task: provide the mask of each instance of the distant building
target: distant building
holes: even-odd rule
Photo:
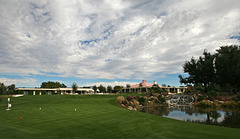
[[[147,80],[142,80],[142,82],[138,84],[133,85],[129,87],[125,87],[123,90],[123,92],[128,93],[144,92],[149,92],[149,91],[154,84],[157,84],[156,80],[155,82],[154,80],[153,84],[149,83],[147,83]],[[164,87],[159,85],[160,88],[168,92],[169,93],[182,93],[186,91],[187,87]]]
[[[57,94],[61,95],[66,94],[73,94],[72,88],[16,88],[16,91],[21,92],[23,93],[21,94],[28,95],[48,95]],[[79,94],[90,94],[94,93],[94,90],[90,88],[78,88],[76,92],[74,93]]]

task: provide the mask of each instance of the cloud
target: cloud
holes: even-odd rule
[[[92,83],[88,83],[85,85],[83,86],[94,86],[94,85],[98,86],[103,85],[105,87],[110,86],[114,87],[115,86],[122,86],[126,87],[127,84],[133,85],[136,84],[140,84],[136,82],[126,82],[122,81],[118,82],[119,81],[115,81],[113,82],[100,82]]]
[[[0,81],[6,85],[8,86],[9,85],[14,84],[19,87],[24,86],[27,84],[27,85],[32,86],[36,86],[36,84],[38,84],[36,79],[30,78],[24,77],[26,78],[18,79],[19,78],[14,79],[4,78],[0,78]]]
[[[24,1],[0,1],[0,16],[1,20],[0,25],[0,73],[8,74],[31,75],[48,75],[45,73],[55,73],[48,76],[75,77],[86,79],[153,79],[164,76],[166,74],[176,74],[182,72],[182,64],[193,56],[197,57],[202,54],[204,49],[214,52],[220,46],[232,44],[240,44],[237,38],[231,37],[240,32],[240,9],[238,0],[222,1],[214,1],[205,0],[193,1],[183,0],[179,1],[151,0],[133,1],[117,0],[114,3],[108,0],[89,0],[63,1],[51,0],[35,1],[28,0]]]

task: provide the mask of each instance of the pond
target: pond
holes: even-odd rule
[[[202,108],[198,108],[191,106],[186,105],[184,106],[180,106],[178,105],[174,107],[162,107],[164,106],[158,107],[153,107],[143,108],[139,111],[161,116],[179,120],[187,121],[197,123],[201,123],[205,124],[221,126],[228,127],[236,128],[240,128],[240,110],[238,109],[222,109]]]

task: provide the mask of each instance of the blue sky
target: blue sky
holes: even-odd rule
[[[42,82],[51,81],[58,81],[69,86],[75,81],[79,86],[104,85],[118,85],[135,84],[140,82],[145,79],[150,83],[157,81],[160,85],[165,84],[173,86],[180,86],[178,75],[183,73],[182,64],[193,57],[197,58],[202,55],[204,48],[213,53],[221,46],[234,44],[239,45],[240,35],[240,0],[225,0],[221,1],[213,0],[197,0],[193,1],[185,0],[140,0],[136,1],[130,0],[74,0],[76,1],[58,0],[14,0],[8,1],[0,0],[0,81],[8,85],[15,84],[19,87],[39,87]]]

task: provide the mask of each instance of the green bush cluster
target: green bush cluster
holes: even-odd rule
[[[211,102],[207,100],[205,100],[195,103],[195,106],[202,107],[211,107],[212,105],[212,103]]]
[[[165,98],[163,97],[161,96],[163,95],[160,95],[157,97],[159,102],[162,104],[166,102]]]
[[[236,101],[236,102],[240,101],[240,95],[236,95],[238,96],[232,98],[231,100]]]
[[[228,101],[224,103],[223,102],[222,107],[233,108],[240,108],[240,101],[236,102],[237,101]]]
[[[197,101],[201,101],[205,99],[205,96],[198,96],[197,99]]]
[[[214,99],[220,94],[218,92],[214,91],[210,91],[207,93],[210,99]]]
[[[138,95],[138,100],[140,105],[144,106],[147,105],[147,99],[143,97],[139,96]]]
[[[234,100],[230,101],[226,101],[223,103],[215,102],[207,100],[203,100],[203,101],[198,102],[194,104],[195,106],[200,107],[212,107],[214,108],[219,107],[234,108],[240,108],[240,101],[232,101]]]

